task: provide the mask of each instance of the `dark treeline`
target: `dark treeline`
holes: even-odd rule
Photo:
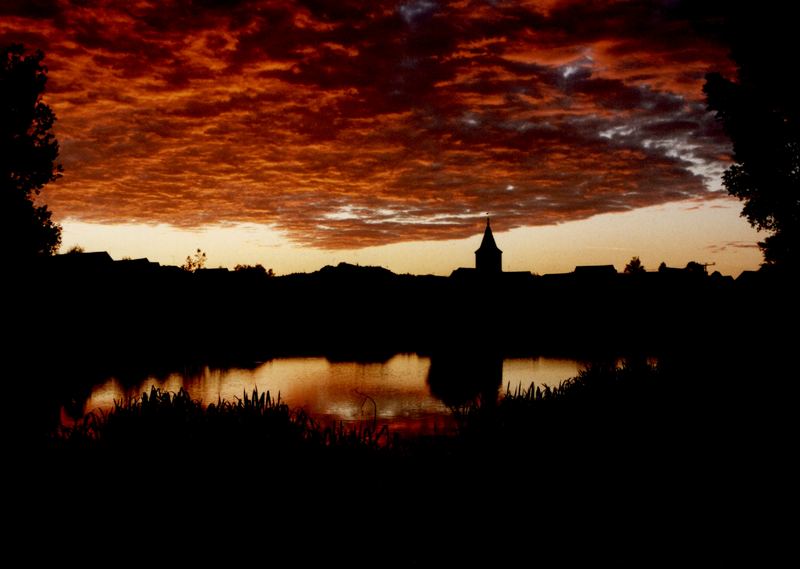
[[[127,385],[194,366],[245,367],[282,355],[321,355],[333,360],[384,360],[401,351],[432,355],[431,391],[446,402],[467,401],[484,391],[500,388],[498,373],[478,374],[476,370],[496,370],[503,356],[556,355],[596,360],[632,355],[710,362],[746,358],[753,361],[775,361],[792,342],[797,313],[792,281],[760,271],[735,280],[690,269],[620,275],[611,269],[539,277],[517,273],[481,277],[473,274],[448,277],[397,275],[385,269],[342,264],[312,273],[274,277],[259,271],[198,270],[193,272],[139,260],[115,262],[103,252],[49,257],[14,274],[22,307],[11,320],[18,333],[11,342],[11,367],[20,386],[36,386],[55,404],[41,407],[50,417],[41,424],[56,425],[59,403],[74,401],[74,415],[95,384],[113,375]]]
[[[740,338],[758,336],[766,315],[776,318],[789,315],[794,305],[794,282],[770,273],[750,273],[736,280],[700,271],[678,270],[630,274],[602,271],[537,276],[515,273],[490,276],[449,277],[397,275],[385,269],[342,264],[312,273],[273,277],[262,272],[207,269],[190,272],[141,260],[113,262],[106,254],[69,254],[45,260],[21,273],[20,295],[31,300],[20,317],[32,338],[51,325],[57,325],[59,339],[52,355],[60,363],[90,361],[100,364],[133,359],[148,366],[172,361],[227,364],[233,361],[262,360],[271,356],[301,354],[325,355],[333,359],[382,359],[403,350],[427,353],[478,348],[507,355],[565,352],[569,355],[671,351],[698,343],[726,346]]]
[[[261,272],[209,269],[190,272],[145,261],[112,261],[106,254],[72,254],[44,260],[21,273],[20,297],[30,299],[20,316],[23,337],[34,338],[57,325],[58,340],[47,358],[60,366],[93,362],[99,366],[134,360],[149,368],[163,364],[214,363],[225,365],[294,354],[326,355],[332,359],[383,359],[402,350],[429,353],[478,349],[506,355],[565,352],[569,355],[675,351],[699,343],[706,347],[728,346],[741,339],[752,340],[759,336],[768,314],[771,319],[789,316],[794,306],[794,283],[768,273],[747,274],[737,280],[688,270],[627,274],[602,271],[537,277],[517,273],[471,278],[397,275],[385,269],[342,264],[312,273],[272,278]]]

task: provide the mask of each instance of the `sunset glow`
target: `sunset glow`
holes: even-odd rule
[[[49,71],[46,100],[56,112],[64,177],[42,194],[64,228],[64,244],[178,265],[197,246],[208,251],[210,266],[259,262],[281,273],[312,270],[339,260],[386,266],[398,272],[447,274],[457,266],[469,265],[486,212],[493,216],[507,269],[562,273],[581,263],[622,263],[636,254],[653,270],[660,263],[713,262],[730,275],[758,266],[757,237],[719,187],[719,175],[729,159],[730,145],[704,103],[701,89],[706,71],[733,72],[727,49],[694,15],[659,2],[446,2],[246,1],[232,3],[63,1],[4,3],[0,11],[0,40],[44,50]]]

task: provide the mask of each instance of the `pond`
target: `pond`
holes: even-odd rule
[[[114,402],[138,395],[154,386],[171,391],[186,390],[195,398],[211,404],[221,398],[231,400],[257,389],[259,393],[268,391],[293,408],[301,408],[322,422],[342,421],[347,422],[372,421],[376,418],[379,425],[388,424],[395,432],[434,433],[452,427],[451,408],[481,397],[495,397],[508,386],[557,385],[563,380],[577,375],[582,366],[578,360],[542,357],[526,358],[478,358],[462,356],[446,358],[409,354],[399,354],[378,362],[332,361],[323,357],[292,357],[271,359],[250,369],[234,368],[223,369],[203,368],[158,378],[151,377],[135,385],[123,385],[117,378],[111,377],[93,388],[84,406],[84,413],[112,409]],[[62,422],[70,421],[62,411]]]

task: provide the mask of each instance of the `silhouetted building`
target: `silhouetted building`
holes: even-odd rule
[[[502,272],[502,251],[498,248],[494,239],[490,225],[490,221],[488,217],[486,227],[480,247],[475,251],[476,263],[476,270],[482,274],[497,274]]]
[[[749,270],[745,270],[737,277],[735,281],[738,285],[751,286],[757,285],[759,282],[759,277],[764,275],[760,275],[758,271]]]
[[[586,266],[576,266],[574,271],[575,275],[588,278],[612,277],[618,273],[613,265],[588,265]]]
[[[151,274],[160,269],[161,267],[158,262],[151,262],[146,258],[140,258],[136,259],[125,259],[114,261],[114,268],[119,274],[134,275]]]
[[[464,267],[459,267],[451,272],[451,273],[449,278],[464,282],[476,278],[476,269],[472,268]]]
[[[504,272],[502,268],[502,251],[498,248],[493,235],[488,217],[484,233],[480,246],[475,252],[475,268],[460,267],[451,272],[450,278],[457,282],[464,283],[491,283],[515,286],[522,286],[530,284],[535,279],[530,271],[520,271]]]
[[[75,252],[73,253],[61,254],[46,258],[48,263],[53,267],[58,270],[74,272],[94,272],[108,270],[113,264],[113,260],[107,252]]]

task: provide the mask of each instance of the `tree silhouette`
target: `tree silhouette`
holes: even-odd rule
[[[634,256],[627,264],[624,269],[624,273],[633,274],[644,273],[646,269],[642,264],[638,256]]]
[[[182,266],[183,269],[189,272],[194,272],[205,267],[207,256],[205,252],[198,248],[193,256],[187,256],[186,260]]]
[[[685,270],[691,273],[701,275],[707,275],[707,268],[705,264],[694,261],[689,261],[686,266]]]
[[[272,277],[274,276],[274,272],[272,268],[266,269],[260,264],[251,265],[243,264],[237,264],[234,268],[234,272],[245,274],[249,274],[261,276]]]
[[[41,99],[47,80],[47,69],[42,63],[44,56],[40,50],[26,55],[24,45],[14,44],[0,49],[0,202],[0,237],[13,261],[20,261],[40,255],[50,255],[57,251],[61,238],[61,227],[51,220],[51,213],[45,205],[35,203],[36,197],[44,186],[60,177],[61,165],[56,163],[59,150],[58,142],[52,132],[55,116],[52,110]]]
[[[773,14],[763,26],[768,33],[762,35],[757,29],[761,26],[752,19],[752,9],[729,17],[728,34],[732,41],[732,55],[738,66],[736,81],[729,80],[717,73],[707,74],[704,89],[709,109],[716,112],[733,144],[734,162],[724,173],[723,182],[729,193],[744,202],[743,214],[754,227],[771,233],[760,245],[764,255],[764,264],[797,269],[800,256],[800,90],[792,72],[794,61],[788,58],[795,52],[793,31],[775,29],[787,24]]]

